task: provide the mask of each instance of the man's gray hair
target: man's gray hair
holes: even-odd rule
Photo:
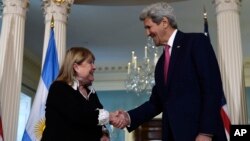
[[[168,18],[170,24],[173,28],[177,28],[177,24],[176,19],[174,12],[174,9],[166,2],[157,2],[159,3],[155,3],[148,6],[143,9],[140,15],[140,20],[143,21],[147,18],[151,18],[154,23],[159,24],[163,20],[163,16],[164,17]]]

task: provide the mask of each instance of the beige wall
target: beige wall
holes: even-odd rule
[[[244,74],[245,76],[244,75],[245,79],[245,85],[246,87],[250,87],[250,57],[246,59],[244,63]]]

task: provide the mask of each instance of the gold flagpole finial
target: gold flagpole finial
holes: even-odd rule
[[[50,28],[54,28],[54,17],[52,16],[51,22],[50,26],[52,27]]]
[[[203,14],[205,21],[207,18],[207,14],[205,6],[203,6]]]
[[[54,2],[55,3],[59,5],[63,4],[65,1],[66,0],[53,0]]]

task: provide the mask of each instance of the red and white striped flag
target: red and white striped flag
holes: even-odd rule
[[[231,122],[230,120],[228,111],[227,106],[226,100],[224,94],[222,97],[221,107],[221,111],[220,111],[224,126],[226,135],[227,136],[227,140],[230,141],[230,128]]]

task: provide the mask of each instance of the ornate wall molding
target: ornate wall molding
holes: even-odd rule
[[[3,14],[15,14],[19,15],[23,17],[26,17],[26,12],[29,6],[29,1],[27,0],[20,1],[22,0],[4,0],[3,3]],[[22,2],[24,1],[25,1],[26,2]]]
[[[44,12],[45,17],[45,21],[50,21],[53,14],[54,16],[55,21],[60,21],[66,23],[68,18],[68,16],[70,12],[70,8],[73,3],[73,0],[66,0],[62,3],[60,3],[55,0],[43,0],[42,8]]]
[[[234,11],[239,13],[239,7],[241,6],[240,3],[241,5],[241,0],[213,0],[213,4],[215,5],[216,8],[217,6],[216,11],[217,14],[222,12],[229,11]]]
[[[127,72],[127,66],[105,66],[103,67],[97,67],[96,70],[97,73],[108,72]]]

